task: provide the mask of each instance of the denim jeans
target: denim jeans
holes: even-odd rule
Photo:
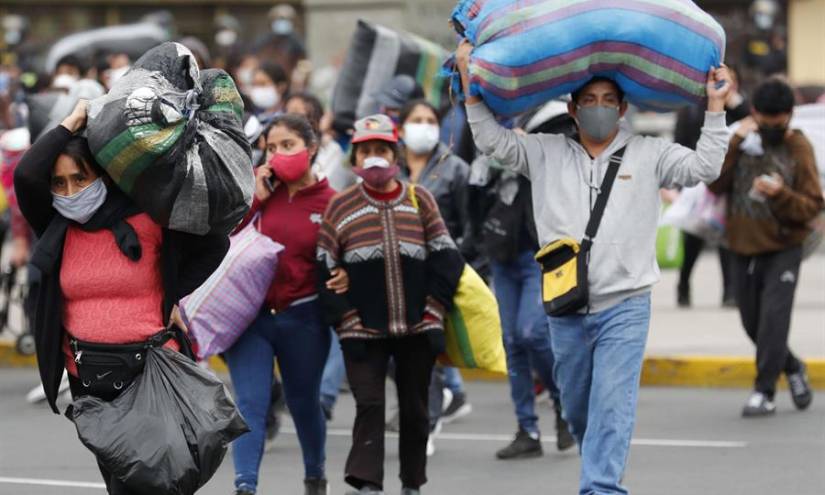
[[[549,318],[555,362],[555,376],[560,389],[563,415],[579,445],[581,457],[580,495],[628,494],[627,490],[621,484],[633,431],[641,371],[650,318],[650,293],[629,298],[609,309],[591,314]]]
[[[530,434],[539,434],[538,417],[535,412],[535,398],[532,371],[535,370],[554,400],[558,400],[558,392],[553,377],[553,369],[554,359],[551,344],[551,337],[541,300],[541,275],[539,266],[535,261],[531,252],[525,250],[516,260],[510,263],[491,262],[493,283],[501,317],[504,345],[506,353],[511,395],[519,426]]]
[[[443,373],[443,385],[452,392],[454,396],[464,395],[464,388],[463,379],[457,367],[442,367]]]
[[[286,402],[294,421],[302,451],[306,478],[324,478],[326,426],[320,403],[320,387],[323,370],[330,347],[330,330],[322,321],[321,310],[317,300],[295,306],[274,315],[267,310],[262,311],[254,322],[225,354],[233,385],[237,404],[251,431],[233,442],[232,452],[236,475],[235,485],[254,491],[257,489],[258,473],[264,448],[266,415],[270,400],[274,361],[277,357],[283,383]]]
[[[321,403],[331,410],[334,406],[336,402],[346,373],[343,356],[341,349],[339,340],[334,330],[330,330],[331,336],[331,341],[329,354],[323,372],[321,387]]]

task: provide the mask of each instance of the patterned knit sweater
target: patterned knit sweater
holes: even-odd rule
[[[362,184],[353,186],[333,198],[324,215],[318,243],[319,291],[328,321],[335,326],[341,339],[397,337],[431,331],[442,331],[445,313],[450,309],[464,263],[444,224],[432,195],[423,188],[415,188],[414,195],[406,183],[402,183],[403,191],[396,199],[381,201],[369,195]],[[330,271],[340,266],[347,271],[350,281],[349,291],[341,296],[325,289],[325,283],[330,277]]]

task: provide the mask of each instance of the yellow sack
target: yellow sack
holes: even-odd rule
[[[8,208],[9,206],[8,199],[5,190],[1,185],[0,187],[0,214],[4,213]]]
[[[507,373],[505,351],[503,346],[502,331],[497,301],[492,292],[483,280],[469,265],[465,265],[454,299],[454,306],[447,318],[445,326],[446,354],[441,356],[440,360],[443,364],[463,368],[475,368],[505,374]]]

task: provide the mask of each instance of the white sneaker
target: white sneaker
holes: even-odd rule
[[[443,388],[443,399],[441,412],[443,413],[449,408],[452,403],[454,395],[451,390],[447,388]]]
[[[774,414],[776,410],[775,403],[767,398],[763,393],[754,391],[749,398],[742,412],[742,417],[753,417],[766,416]]]
[[[29,391],[26,396],[26,401],[31,404],[39,403],[46,400],[46,396],[44,388],[41,383]],[[66,371],[64,371],[59,387],[58,393],[58,397],[68,391],[70,387],[68,379],[68,375]]]
[[[434,443],[434,436],[430,435],[429,439],[428,437],[426,452],[427,457],[429,457],[433,456],[436,450]]]

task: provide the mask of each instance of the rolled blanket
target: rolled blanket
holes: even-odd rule
[[[645,110],[668,111],[700,101],[705,95],[705,86],[709,70],[720,65],[724,58],[725,32],[716,20],[689,0],[460,0],[452,15],[453,26],[475,46],[470,63],[471,93],[482,97],[490,108],[498,114],[512,116],[536,107],[552,99],[574,91],[597,75],[613,79],[621,86],[630,102]],[[453,82],[455,92],[462,91],[456,77]]]

